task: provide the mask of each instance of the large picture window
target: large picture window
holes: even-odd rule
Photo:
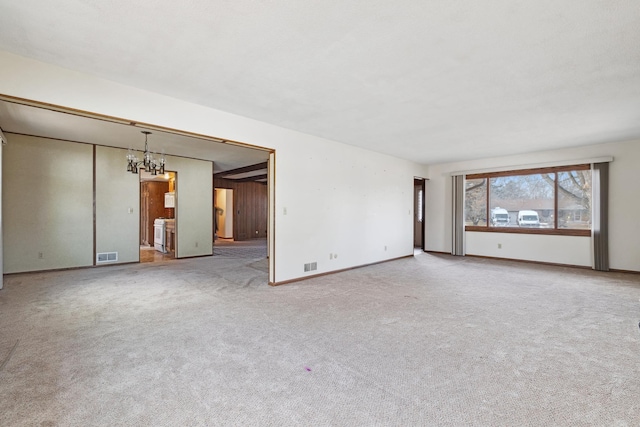
[[[591,172],[589,164],[567,167],[535,169],[517,171],[467,175],[465,182],[465,230],[470,231],[490,231],[547,234],[589,235],[591,228]]]

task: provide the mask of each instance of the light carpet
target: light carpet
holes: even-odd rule
[[[0,297],[0,425],[5,426],[283,426],[398,426],[421,425],[527,426],[640,425],[640,276],[422,253],[414,257],[276,287],[267,286],[266,260],[219,256],[159,263],[7,276]]]

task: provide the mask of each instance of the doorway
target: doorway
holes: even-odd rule
[[[424,241],[425,223],[424,225],[425,200],[425,179],[419,178],[414,178],[414,249],[418,249],[424,251],[425,248]]]
[[[159,175],[154,175],[141,169],[140,174],[140,262],[155,262],[168,260],[176,258],[176,240],[177,236],[175,220],[177,207],[176,200],[177,172],[169,172]]]
[[[214,240],[219,239],[234,240],[234,226],[233,222],[234,210],[233,189],[218,188],[214,188]]]

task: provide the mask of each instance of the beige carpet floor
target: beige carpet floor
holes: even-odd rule
[[[266,260],[218,256],[170,262],[8,276],[0,296],[0,426],[399,426],[426,425],[523,426],[640,426],[640,275],[636,275],[427,254],[274,288],[267,286]]]

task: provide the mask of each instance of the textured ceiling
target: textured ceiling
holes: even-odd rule
[[[30,0],[0,0],[0,49],[207,106],[330,139],[426,163],[469,159],[640,138],[640,0],[544,0],[517,2],[512,0],[476,1],[393,1],[189,0],[185,1],[63,0],[52,2]]]

